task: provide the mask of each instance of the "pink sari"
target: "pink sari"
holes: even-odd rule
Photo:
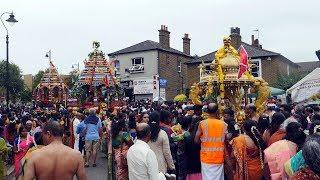
[[[33,142],[33,137],[28,135],[26,139],[20,141],[20,138],[18,138],[17,147],[19,152],[15,153],[14,158],[15,175],[16,177],[20,174],[21,166],[21,162],[20,164],[21,159],[25,156],[29,148],[30,144],[34,143]]]
[[[290,141],[286,140],[281,140],[270,145],[264,152],[265,156],[265,160],[268,164],[269,169],[270,171],[271,179],[274,180],[280,180],[280,179],[284,180],[287,178],[284,170],[284,166],[285,162],[286,162],[297,153],[297,149],[298,149],[296,144]]]

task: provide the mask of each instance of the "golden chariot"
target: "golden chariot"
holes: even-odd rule
[[[215,54],[215,58],[210,65],[210,69],[205,68],[203,61],[199,66],[200,70],[200,82],[193,84],[190,90],[190,98],[194,104],[201,104],[205,101],[214,101],[218,103],[221,114],[222,116],[223,111],[226,107],[234,110],[236,114],[236,119],[239,123],[243,122],[245,118],[244,107],[248,102],[248,93],[258,93],[254,104],[257,106],[257,111],[260,115],[264,111],[266,103],[270,94],[268,83],[261,79],[256,78],[251,75],[251,68],[253,67],[250,63],[246,72],[238,79],[238,75],[240,66],[240,57],[238,51],[231,46],[231,41],[230,37],[226,37],[223,39],[224,45]]]

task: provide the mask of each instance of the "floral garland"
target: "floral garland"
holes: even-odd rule
[[[225,95],[225,89],[224,82],[225,76],[223,72],[221,64],[220,64],[218,60],[218,67],[217,69],[218,77],[220,85],[219,84],[220,98],[223,99],[224,99]]]
[[[200,91],[200,89],[199,84],[195,83],[191,86],[189,97],[192,101],[195,105],[196,104],[201,105],[202,103],[200,100],[200,95],[199,97]]]
[[[253,81],[254,85],[254,86],[251,92],[257,92],[258,94],[257,98],[255,102],[255,105],[257,109],[258,114],[260,115],[264,112],[267,101],[271,94],[270,89],[267,82],[263,80],[256,79],[248,72],[245,73],[245,74],[249,80]]]

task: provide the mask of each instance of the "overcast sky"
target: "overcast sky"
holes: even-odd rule
[[[184,33],[189,33],[191,38],[191,54],[204,55],[215,50],[221,46],[223,36],[230,34],[230,27],[240,27],[243,41],[251,43],[251,34],[258,34],[253,29],[260,29],[260,41],[264,49],[274,51],[282,54],[294,62],[318,60],[314,51],[320,49],[320,0],[268,0],[264,1],[254,0],[119,0],[32,0],[1,0],[0,11],[14,11],[16,18],[19,22],[12,27],[8,25],[10,41],[10,61],[20,66],[24,74],[35,73],[48,67],[48,60],[44,57],[46,52],[51,49],[54,62],[60,73],[66,74],[72,70],[71,65],[80,62],[80,68],[83,68],[83,61],[91,50],[93,40],[100,41],[101,49],[107,54],[146,40],[153,40],[158,42],[158,30],[162,24],[167,25],[171,35],[171,47],[182,51],[182,38]],[[5,30],[0,23],[0,59],[5,59]],[[6,14],[2,19],[7,19]]]

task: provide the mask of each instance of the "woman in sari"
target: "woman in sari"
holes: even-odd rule
[[[25,169],[27,161],[33,152],[44,147],[44,145],[42,137],[42,132],[36,132],[34,135],[34,142],[31,144],[29,149],[25,155],[21,160],[21,167],[23,168],[20,168],[19,177],[18,179],[23,177],[23,176],[25,173]]]
[[[276,113],[274,113],[271,119],[272,120],[270,126],[263,134],[263,138],[268,147],[269,146],[273,143],[283,139],[284,135],[285,137],[286,132],[281,126],[284,122],[286,118],[285,117],[282,113],[278,112]]]
[[[286,135],[284,139],[276,142],[274,143],[270,146],[264,151],[267,168],[266,169],[268,173],[266,176],[270,176],[271,179],[277,179],[275,180],[283,179],[287,179],[287,175],[285,173],[284,168],[284,164],[300,150],[306,138],[306,136],[303,131],[301,127],[301,124],[296,122],[293,122],[289,123],[286,129]]]
[[[320,150],[320,135],[315,135],[317,136],[313,136],[313,138],[308,138],[302,149],[302,153],[303,157],[305,160],[306,166],[293,175],[290,179],[295,180],[306,180],[304,179],[313,180],[320,180],[320,156],[319,158]]]
[[[244,122],[243,127],[245,134],[242,134],[232,140],[231,142],[233,149],[233,153],[235,157],[236,161],[236,170],[234,174],[234,180],[261,180],[263,173],[262,174],[263,164],[263,151],[266,147],[266,146],[257,128],[256,122],[252,120],[248,120]]]
[[[128,180],[128,168],[126,160],[126,153],[131,145],[133,144],[133,142],[131,138],[129,133],[126,131],[126,127],[124,118],[120,113],[117,118],[112,122],[112,145],[114,154],[115,166],[116,166],[115,171],[116,176],[115,176],[117,180]]]
[[[5,164],[6,156],[9,150],[9,148],[8,148],[5,140],[2,136],[2,135],[0,137],[0,179],[4,179],[4,178],[6,174],[6,169]],[[3,127],[0,127],[0,134],[2,134],[3,131]]]
[[[197,128],[199,125],[199,123],[202,119],[203,118],[199,116],[194,118],[193,117],[189,131],[191,135],[186,138],[185,141],[186,145],[185,146],[185,151],[187,159],[187,175],[186,180],[202,180],[201,167],[200,155],[201,145],[194,142],[194,138],[197,130]]]
[[[297,154],[293,156],[290,160],[286,162],[284,167],[285,169],[285,171],[288,177],[290,177],[300,170],[307,167],[302,151],[301,149]],[[309,132],[310,134],[306,141],[311,141],[312,139],[319,140],[320,136],[320,121],[314,121],[310,126]]]
[[[21,163],[20,163],[22,159],[26,154],[30,146],[33,142],[34,141],[32,136],[30,136],[25,126],[21,125],[18,130],[19,136],[19,137],[15,139],[14,146],[14,167],[15,177],[18,177],[21,169]]]

